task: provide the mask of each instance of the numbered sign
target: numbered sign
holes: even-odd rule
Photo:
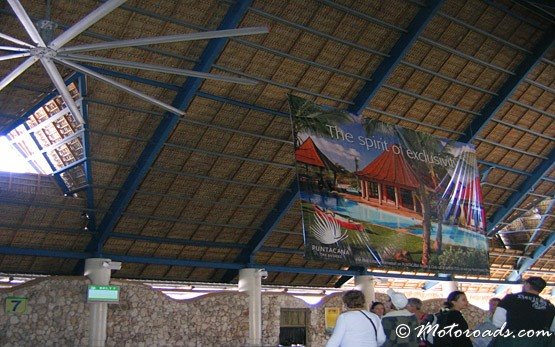
[[[7,314],[23,314],[27,313],[27,300],[29,299],[22,297],[7,297],[6,299],[5,310]]]

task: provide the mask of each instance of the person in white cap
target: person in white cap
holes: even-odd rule
[[[387,292],[392,308],[393,309],[383,316],[382,323],[386,337],[386,340],[383,346],[386,347],[390,346],[403,347],[418,347],[417,332],[418,322],[416,317],[413,313],[409,312],[406,308],[408,300],[404,294],[397,292],[389,288]]]

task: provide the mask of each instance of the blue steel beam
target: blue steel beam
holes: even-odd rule
[[[512,209],[525,199],[527,192],[533,188],[542,178],[542,176],[546,174],[554,167],[555,159],[555,147],[550,154],[550,159],[541,163],[539,168],[537,168],[533,176],[529,177],[521,186],[518,190],[511,195],[507,201],[492,217],[488,223],[488,232],[492,232],[498,223],[508,216]],[[533,254],[531,258],[521,258],[517,264],[517,269],[511,273],[507,279],[509,281],[517,281],[521,279],[522,274],[526,271],[544,254],[548,251],[555,241],[553,232]],[[553,203],[551,203],[549,208],[543,216],[532,236],[531,240],[536,236],[548,214],[551,209]],[[501,285],[495,289],[495,294],[499,294],[505,291],[508,285]]]
[[[348,275],[343,275],[334,283],[334,287],[339,288],[341,287],[353,277],[354,276]],[[347,271],[356,271],[357,275],[366,274],[367,274],[367,269],[363,267],[355,266],[350,266]]]
[[[246,245],[242,244],[226,242],[217,242],[196,240],[186,239],[180,239],[165,237],[158,237],[142,235],[121,233],[111,233],[109,237],[116,238],[149,242],[154,243],[169,244],[184,245],[189,246],[204,247],[217,248],[240,249],[246,248]]]
[[[452,275],[446,274],[439,274],[432,280],[428,280],[424,285],[423,289],[428,290],[434,287],[439,284],[443,281],[452,281]],[[343,275],[334,285],[334,287],[339,288],[349,280],[353,277],[349,275]],[[358,272],[358,275],[363,274],[371,274],[371,271],[367,271],[366,269],[361,267],[352,266],[347,270],[354,271]],[[411,276],[407,278],[412,278]],[[376,276],[379,277],[381,276]],[[394,277],[396,276],[391,276]]]
[[[0,249],[0,254],[11,255],[29,256],[44,257],[60,258],[81,259],[85,259],[91,255],[83,252],[76,252],[57,250],[35,249],[23,248],[19,248],[6,246],[2,246]]]
[[[555,196],[553,196],[548,204],[548,206],[545,211],[546,212],[541,215],[540,219],[529,240],[529,245],[526,246],[523,253],[525,254],[529,253],[527,252],[532,243],[535,241],[537,236],[543,231],[545,231],[544,227],[543,229],[543,224],[545,223],[546,219],[550,218],[550,214],[555,204]]]
[[[88,106],[86,99],[88,93],[86,79],[83,74],[79,73],[78,76],[77,83],[78,89],[83,101],[82,102],[81,110],[84,121],[85,121],[83,138],[84,156],[83,168],[85,175],[87,184],[86,191],[87,208],[91,211],[87,213],[87,230],[93,233],[96,233],[96,214],[94,208],[94,192],[92,186],[93,182],[92,165],[90,158],[90,134],[89,119]]]
[[[437,277],[441,278],[441,280],[427,281],[425,283],[422,289],[426,291],[431,289],[440,284],[444,281],[453,281],[453,279],[452,275],[448,274],[438,274]]]
[[[540,182],[543,176],[548,174],[554,167],[555,163],[555,147],[551,152],[547,160],[545,160],[535,169],[534,173],[523,182],[520,187],[518,187],[516,192],[512,193],[502,207],[497,210],[488,221],[488,235],[494,232],[498,224],[506,218],[516,206],[518,206],[526,197],[528,192],[533,189],[536,184]]]
[[[133,263],[150,264],[174,266],[199,267],[203,268],[226,269],[233,269],[237,270],[243,267],[241,264],[234,263],[218,262],[209,262],[200,260],[180,259],[159,258],[153,257],[142,257],[132,256],[113,254],[104,254],[104,256],[110,259],[115,261],[119,261],[125,263]]]
[[[365,84],[353,101],[355,103],[348,108],[350,112],[358,115],[363,111],[382,85],[384,84],[401,60],[406,54],[428,23],[439,9],[443,1],[441,0],[431,0],[429,4],[421,9],[406,29],[407,33],[403,33],[392,49],[388,57],[383,60],[373,74],[370,81]]]
[[[90,69],[108,76],[125,79],[134,82],[168,90],[179,91],[179,86],[174,85],[153,80],[123,73],[104,68],[100,68],[87,65],[83,65]],[[291,116],[287,113],[276,110],[265,108],[261,106],[250,104],[224,97],[210,94],[202,91],[197,91],[196,95],[202,98],[216,101],[244,108],[253,110],[272,115],[289,118]]]
[[[107,76],[124,79],[134,82],[143,84],[158,88],[169,90],[176,92],[180,92],[182,86],[171,84],[150,79],[111,70],[110,69],[93,66],[86,64],[81,64],[89,69]]]
[[[530,257],[524,257],[520,259],[517,265],[517,269],[511,272],[511,273],[507,278],[507,282],[519,283],[522,278],[522,275],[532,267],[543,255],[547,253],[552,246],[555,245],[555,233],[551,233],[533,253]],[[502,284],[495,289],[495,294],[499,294],[505,291],[510,284]]]
[[[514,0],[512,1],[527,9],[533,13],[551,22],[555,22],[555,15],[551,13],[551,11],[544,9],[540,6],[534,4],[534,1],[524,0]],[[542,3],[545,1],[537,0]],[[552,1],[551,0],[547,0],[547,1],[552,3]],[[546,6],[544,5],[542,4],[542,6]]]
[[[283,112],[244,102],[200,91],[198,91],[196,95],[202,98],[207,99],[256,111],[271,115],[283,117],[289,117],[288,113]],[[175,85],[165,83],[145,78],[135,76],[107,69],[85,65],[90,69],[94,70],[105,75],[128,80],[134,82],[168,90],[176,91],[179,87]],[[405,120],[420,125],[456,134],[464,134],[461,132],[456,132],[440,127],[433,126],[425,123],[409,119],[403,119]],[[379,112],[394,118],[402,118],[402,117],[374,109],[371,109],[371,111]],[[504,169],[511,169],[500,165],[497,166]],[[520,173],[524,175],[528,173]]]
[[[98,233],[88,245],[86,249],[97,257],[102,256],[103,247],[110,234],[113,230],[123,212],[127,207],[139,185],[154,162],[164,144],[179,121],[179,115],[166,113],[138,160],[136,166],[129,175],[98,228]],[[226,37],[210,40],[194,70],[207,73],[220,54],[228,40]],[[176,108],[183,110],[187,109],[201,84],[203,80],[189,77],[185,82],[172,104]],[[230,7],[218,29],[220,30],[236,28],[247,11],[252,1],[237,1]]]
[[[5,136],[14,129],[21,125],[25,127],[28,132],[30,127],[25,123],[32,114],[42,107],[47,103],[59,95],[59,93],[55,90],[45,96],[36,104],[28,110],[0,132],[0,136]],[[69,189],[63,180],[58,174],[53,176],[65,195],[69,190]],[[73,73],[69,78],[65,80],[66,85],[68,85],[75,81],[79,79],[82,75],[77,73]],[[42,154],[53,173],[57,170],[48,156],[47,153]],[[34,133],[30,133],[30,135],[39,150],[43,150]]]
[[[532,267],[542,256],[548,252],[551,247],[555,244],[555,233],[551,233],[534,251],[530,257],[520,258],[517,270],[509,276],[509,280],[517,280],[521,279],[522,275]],[[541,228],[543,224],[549,217],[553,203],[550,203],[549,207],[545,214],[541,218],[538,224],[537,229]]]
[[[60,169],[53,172],[52,171],[52,175],[58,175],[62,173],[72,169],[78,166],[83,164],[86,160],[87,162],[87,158],[82,158],[70,164],[65,167]]]
[[[530,176],[533,175],[529,172],[524,171],[520,170],[510,167],[495,163],[483,160],[477,160],[479,164],[480,164],[491,167],[510,172],[525,176]]]
[[[118,254],[105,253],[104,256],[115,261],[121,261],[125,263],[137,263],[176,266],[180,266],[237,270],[244,268],[244,264],[221,262],[211,262],[207,261],[169,258],[145,257],[133,256]],[[0,254],[10,255],[64,258],[84,260],[92,256],[92,254],[84,252],[77,252],[58,250],[53,250],[21,248],[2,246],[0,249]],[[355,276],[360,274],[359,271],[319,268],[302,268],[256,264],[250,265],[259,268],[265,268],[267,271],[274,272],[300,273],[305,274],[335,276]],[[445,280],[437,276],[394,274],[379,272],[374,273],[369,271],[365,274],[374,276],[378,278],[395,278],[419,280]],[[511,284],[518,284],[518,282],[514,282],[495,280],[471,279],[453,277],[453,280],[458,282],[465,283],[500,284],[500,285]],[[548,286],[555,286],[555,283],[548,283]],[[555,233],[553,237],[555,240]]]
[[[360,274],[360,271],[333,269],[297,268],[280,266],[266,265],[259,265],[255,267],[263,268],[270,272],[281,272],[296,273],[335,276],[333,275],[349,276],[356,276]],[[369,275],[378,278],[387,278],[421,280],[436,280],[441,281],[446,279],[435,276],[389,273],[367,271],[364,275]],[[502,280],[488,280],[460,278],[454,277],[452,280],[462,283],[502,284],[518,284],[518,282],[510,282]],[[554,285],[550,283],[549,285]]]
[[[291,184],[288,189],[280,198],[275,208],[271,211],[262,224],[261,228],[254,235],[249,241],[246,248],[242,250],[235,260],[235,263],[246,264],[252,264],[254,254],[261,248],[263,244],[294,202],[300,195],[299,184],[296,178]],[[232,271],[228,270],[222,277],[222,282],[230,282],[237,275],[237,271]]]
[[[480,132],[509,98],[518,86],[536,66],[541,60],[544,55],[550,48],[553,44],[554,40],[554,28],[552,25],[536,45],[533,50],[533,54],[526,57],[519,65],[515,71],[515,74],[510,76],[499,90],[496,96],[492,97],[488,103],[480,110],[480,115],[475,117],[458,141],[468,143],[475,139]]]
[[[32,139],[35,144],[40,151],[43,149],[35,134],[31,132],[29,132],[30,128],[27,123],[23,122],[22,123],[22,124],[29,133],[29,135]],[[63,193],[66,194],[69,190],[69,189],[62,178],[58,175],[55,175],[54,178],[58,184],[62,189]],[[49,157],[47,152],[43,152],[42,154],[44,158],[49,166],[53,173],[56,169]],[[26,117],[25,120],[27,119]]]
[[[528,3],[535,4],[547,7],[554,8],[555,10],[555,2],[552,1],[554,0],[526,0]]]

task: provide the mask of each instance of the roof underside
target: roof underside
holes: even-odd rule
[[[487,218],[493,236],[490,244],[491,280],[517,279],[515,273],[540,274],[550,282],[555,282],[554,214],[552,200],[555,193],[555,66],[553,44],[554,9],[531,1],[365,1],[340,0],[280,1],[149,1],[129,0],[72,41],[70,45],[213,30],[218,28],[268,26],[269,34],[220,40],[221,52],[214,48],[215,42],[205,40],[98,51],[95,56],[251,78],[259,82],[254,87],[128,68],[87,65],[126,85],[186,111],[185,117],[169,116],[160,109],[90,77],[82,94],[87,110],[87,135],[83,137],[85,186],[63,191],[51,176],[0,174],[0,272],[78,275],[82,258],[100,255],[125,262],[115,277],[213,282],[234,281],[236,270],[251,264],[269,269],[267,284],[334,286],[342,275],[351,274],[344,265],[305,260],[300,207],[296,192],[293,140],[287,102],[287,93],[443,138],[472,143],[476,146]],[[36,64],[0,92],[0,131],[7,130],[54,88],[40,64]],[[57,24],[54,38],[103,2],[99,1],[52,0],[51,20]],[[0,10],[0,32],[24,41],[30,41],[7,3]],[[33,21],[46,17],[45,1],[21,1]],[[0,61],[0,76],[6,76],[21,60]],[[59,65],[65,79],[73,72]]]

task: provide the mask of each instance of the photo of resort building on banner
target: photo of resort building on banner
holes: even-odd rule
[[[322,107],[302,98],[290,96],[290,104],[295,133],[295,153],[302,201],[303,227],[305,235],[305,256],[310,259],[340,262],[350,266],[356,265],[399,270],[422,269],[426,271],[442,271],[447,273],[488,274],[488,244],[485,235],[486,227],[479,176],[474,148],[470,145],[437,138],[430,135],[369,119],[360,119],[343,111]]]

